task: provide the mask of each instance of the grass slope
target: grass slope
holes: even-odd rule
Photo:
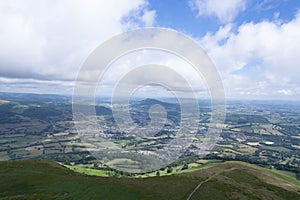
[[[187,199],[192,192],[190,199],[300,199],[300,189],[299,182],[292,183],[275,175],[264,169],[256,166],[240,162],[228,162],[206,169],[191,172],[159,177],[141,178],[114,178],[89,176],[74,172],[56,163],[49,161],[24,160],[22,161],[10,161],[0,162],[0,199],[105,199],[116,199],[120,200],[125,199]],[[195,188],[200,184],[200,186],[196,191]]]

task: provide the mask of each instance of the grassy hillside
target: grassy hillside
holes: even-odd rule
[[[286,178],[284,179],[271,172],[262,168],[252,165],[240,162],[228,162],[206,169],[167,176],[146,178],[114,178],[89,176],[74,172],[56,163],[49,161],[24,160],[22,161],[10,161],[0,162],[0,199],[87,199],[159,199],[253,199],[300,199],[300,182],[295,180],[290,181]]]

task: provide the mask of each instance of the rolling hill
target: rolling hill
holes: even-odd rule
[[[117,200],[126,199],[191,199],[300,199],[300,182],[295,180],[283,179],[266,169],[253,165],[241,162],[226,162],[211,168],[207,169],[167,176],[144,178],[124,178],[102,177],[90,176],[74,172],[52,161],[36,160],[21,160],[17,161],[8,161],[0,162],[0,199],[119,199]]]

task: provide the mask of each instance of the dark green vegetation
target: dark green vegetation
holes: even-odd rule
[[[17,161],[6,161],[0,162],[0,199],[80,199],[165,199],[187,199],[197,185],[202,184],[192,195],[190,199],[296,199],[300,199],[300,182],[291,183],[274,175],[264,168],[259,167],[240,162],[227,162],[208,169],[167,176],[147,178],[112,178],[89,176],[74,172],[52,161],[26,160],[21,160]]]
[[[135,123],[142,126],[149,124],[150,120],[149,114],[149,110],[152,105],[159,105],[163,106],[166,110],[168,119],[173,122],[172,127],[179,124],[181,115],[180,114],[180,107],[178,103],[179,102],[173,103],[168,103],[157,100],[152,99],[148,99],[150,98],[139,101],[133,101],[130,108],[131,110],[131,116]],[[160,132],[156,133],[161,135],[164,134]]]

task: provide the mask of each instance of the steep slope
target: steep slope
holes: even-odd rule
[[[24,160],[22,161],[10,161],[0,162],[0,199],[62,199],[300,199],[300,187],[299,182],[292,183],[275,176],[262,168],[244,163],[238,162],[227,162],[212,168],[186,173],[168,176],[147,178],[109,178],[88,176],[71,171],[56,163],[51,161]]]

